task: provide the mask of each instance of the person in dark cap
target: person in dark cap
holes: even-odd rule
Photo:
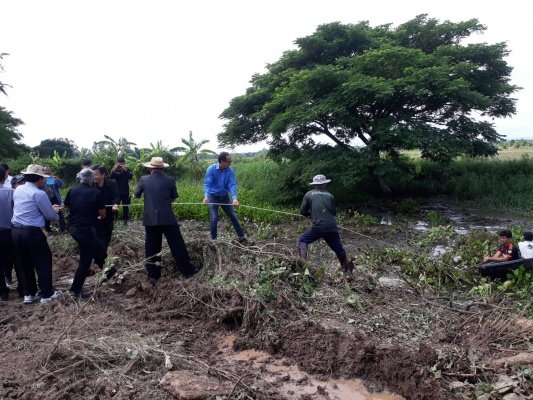
[[[131,202],[131,198],[130,194],[129,183],[133,178],[132,172],[126,167],[125,163],[125,159],[122,157],[118,157],[115,165],[112,169],[110,174],[110,178],[116,181],[118,188],[119,196],[120,200],[119,204],[123,204],[122,211],[122,216],[123,224],[127,225],[129,218],[129,206]]]

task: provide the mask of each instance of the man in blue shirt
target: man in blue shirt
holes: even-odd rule
[[[237,186],[235,174],[231,166],[232,160],[230,154],[226,152],[221,152],[218,157],[218,163],[213,164],[207,168],[204,182],[205,194],[203,204],[209,204],[210,226],[210,233],[213,240],[217,240],[218,205],[222,203],[221,207],[229,218],[237,234],[239,242],[246,243],[247,239],[236,215],[234,208],[239,206],[237,195]],[[230,194],[232,201],[230,205]]]
[[[52,254],[45,235],[42,229],[45,224],[45,220],[58,220],[59,205],[52,205],[46,193],[41,189],[44,185],[45,174],[42,166],[31,164],[22,173],[25,177],[26,183],[15,190],[13,198],[12,236],[16,259],[16,267],[21,269],[22,284],[24,292],[24,304],[32,304],[40,298],[42,303],[48,303],[60,295],[61,291],[54,291],[52,284]],[[40,297],[37,291],[37,284],[35,276],[37,272]]]
[[[52,175],[51,167],[47,166],[43,166],[44,172],[48,176],[45,180],[45,184],[43,189],[47,194],[52,204],[62,205],[63,201],[59,189],[64,187],[64,182],[58,177]],[[60,231],[63,232],[66,230],[66,224],[64,216],[61,210],[58,212]],[[45,223],[45,229],[47,233],[51,234],[51,224],[48,219]]]

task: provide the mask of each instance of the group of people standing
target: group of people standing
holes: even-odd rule
[[[108,247],[110,243],[119,204],[123,205],[123,224],[127,225],[130,200],[129,183],[133,176],[126,166],[123,158],[119,158],[109,177],[105,166],[92,166],[88,161],[77,175],[80,183],[70,189],[63,202],[58,189],[64,184],[59,178],[51,176],[50,168],[30,164],[21,174],[24,184],[13,189],[10,183],[19,178],[10,176],[4,167],[0,167],[0,277],[4,276],[14,261],[18,285],[18,293],[27,305],[39,300],[46,304],[62,294],[54,289],[52,282],[52,255],[44,229],[48,221],[60,221],[63,206],[69,209],[68,228],[71,235],[79,246],[80,260],[69,290],[71,297],[84,298],[92,295],[83,291],[83,285],[93,262],[104,271],[102,279],[107,281],[118,272],[114,265],[104,270]],[[162,239],[164,235],[176,264],[174,269],[187,278],[194,276],[201,267],[192,264],[171,204],[178,198],[176,180],[163,172],[168,166],[161,157],[154,157],[143,165],[151,171],[149,175],[142,176],[136,186],[133,193],[136,198],[144,197],[143,224],[145,228],[145,264],[149,282],[155,285],[161,276],[161,261]],[[310,184],[314,188],[304,196],[300,211],[303,216],[312,216],[313,224],[299,239],[299,253],[302,259],[307,259],[308,245],[322,238],[336,254],[344,272],[351,272],[353,265],[348,259],[340,239],[335,218],[336,211],[333,197],[325,188],[329,181],[322,175],[317,175]],[[239,205],[235,173],[231,167],[232,159],[229,153],[223,152],[218,155],[218,161],[207,168],[204,183],[204,202],[209,208],[211,239],[217,240],[218,210],[220,206],[232,223],[240,244],[249,244],[234,209]],[[4,279],[0,279],[0,295],[2,300],[9,299],[9,290]],[[67,225],[64,221],[60,228],[67,231]]]

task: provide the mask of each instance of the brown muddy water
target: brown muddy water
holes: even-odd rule
[[[252,349],[240,351],[233,351],[233,343],[236,339],[236,335],[228,335],[221,338],[219,345],[219,349],[226,360],[245,365],[252,370],[257,372],[264,381],[276,387],[277,391],[290,400],[302,399],[301,395],[310,395],[313,399],[330,400],[399,400],[405,398],[388,392],[382,392],[370,393],[365,387],[363,381],[356,379],[336,379],[320,380],[310,374],[301,371],[297,365],[291,363],[286,359],[273,357],[265,352]]]

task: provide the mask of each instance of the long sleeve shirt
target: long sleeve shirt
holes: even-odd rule
[[[227,169],[221,170],[218,162],[208,167],[206,173],[204,181],[205,197],[214,196],[225,196],[229,193],[232,199],[237,199],[237,185],[235,173],[231,167],[225,168]]]
[[[0,185],[0,230],[6,230],[11,229],[11,221],[13,213],[13,196],[14,190],[9,187]]]
[[[124,169],[122,170],[115,170],[111,173],[109,178],[116,181],[118,187],[118,191],[120,196],[129,196],[129,181],[132,180],[133,176],[132,172],[128,169]]]
[[[307,192],[304,197],[300,209],[300,213],[304,216],[311,216],[312,220],[312,229],[319,232],[329,232],[338,230],[336,222],[336,210],[333,195],[325,190],[321,189],[314,189]]]
[[[28,182],[20,186],[14,191],[13,200],[14,206],[13,211],[12,224],[17,225],[30,226],[42,228],[45,224],[45,220],[58,220],[59,216],[54,209],[46,193],[38,188],[34,183]]]

